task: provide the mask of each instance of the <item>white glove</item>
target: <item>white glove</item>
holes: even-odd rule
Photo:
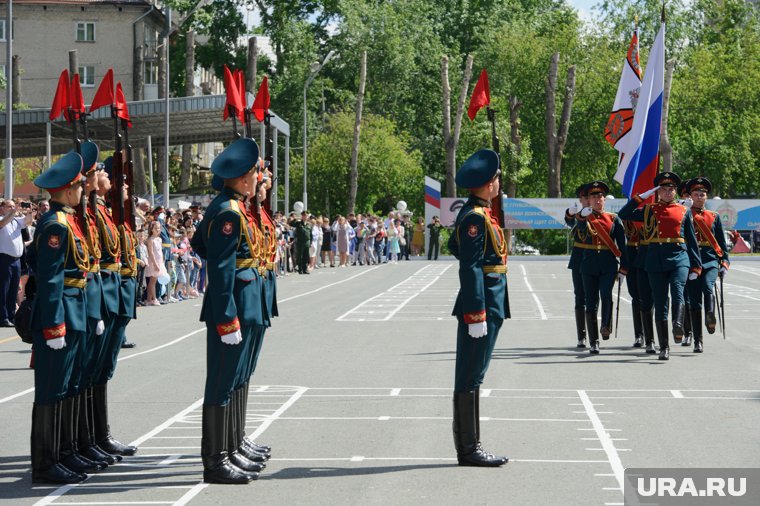
[[[619,284],[622,284],[626,277],[626,275],[622,273],[618,273],[617,278]]]
[[[657,186],[639,195],[640,199],[646,199],[652,196],[660,187],[661,186]]]
[[[679,201],[679,203],[689,209],[693,206],[693,201],[690,197],[686,197],[688,198]]]
[[[66,345],[65,337],[62,337],[58,338],[46,340],[46,345],[52,349],[59,350],[65,347]]]
[[[725,267],[721,267],[719,270],[719,274],[721,277],[725,277],[726,273],[727,275],[728,269]]]
[[[96,326],[95,332],[97,336],[98,336],[102,335],[105,329],[104,323],[103,320],[99,320]]]
[[[221,339],[224,344],[232,345],[236,345],[242,342],[242,335],[239,329],[233,333],[222,335]]]
[[[580,211],[580,215],[583,217],[586,217],[592,214],[593,210],[591,207],[585,207]]]
[[[485,321],[484,322],[474,323],[468,325],[468,332],[471,337],[475,338],[479,338],[487,334],[487,325]]]
[[[573,216],[579,212],[580,208],[580,203],[576,201],[569,207],[567,211],[570,216]]]
[[[688,280],[692,281],[697,279],[699,275],[695,272],[690,272],[688,276]]]

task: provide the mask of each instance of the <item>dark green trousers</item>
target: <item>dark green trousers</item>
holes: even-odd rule
[[[457,335],[457,343],[454,393],[470,392],[478,388],[483,382],[485,374],[489,366],[493,351],[503,320],[499,318],[489,317],[487,321],[487,334],[479,338],[472,338],[468,332],[468,324],[458,320]]]

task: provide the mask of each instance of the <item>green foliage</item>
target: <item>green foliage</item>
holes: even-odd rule
[[[394,124],[389,120],[373,114],[364,114],[362,122],[361,139],[358,162],[358,188],[356,202],[356,211],[362,213],[374,212],[384,214],[391,210],[399,200],[405,200],[410,210],[419,215],[424,205],[422,193],[422,171],[419,152],[412,149],[406,136],[396,133]],[[355,114],[351,112],[340,112],[329,115],[325,129],[316,138],[310,139],[308,150],[308,185],[309,207],[311,212],[332,215],[345,212],[348,195],[350,157]],[[301,195],[303,191],[302,180],[302,157],[291,157],[291,195]]]

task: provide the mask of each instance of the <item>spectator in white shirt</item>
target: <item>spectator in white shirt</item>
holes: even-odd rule
[[[23,214],[16,216],[16,205],[12,199],[6,199],[0,205],[0,251],[0,327],[12,327],[16,309],[17,296],[20,279],[20,258],[24,251],[24,242],[22,237],[21,230],[29,226],[32,222],[33,217],[31,208],[23,210]]]

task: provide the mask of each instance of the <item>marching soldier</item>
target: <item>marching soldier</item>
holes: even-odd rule
[[[628,292],[631,298],[631,303],[634,333],[634,340],[633,347],[638,348],[642,347],[645,341],[645,337],[642,304],[642,296],[640,292],[639,277],[639,272],[640,268],[637,263],[641,243],[640,228],[640,223],[627,220],[622,222],[624,229],[626,241],[626,251],[628,262],[629,270],[626,276],[627,286]],[[649,322],[649,329],[653,330],[651,319],[651,297],[650,295],[648,308],[650,313]],[[653,332],[649,333],[650,338],[646,340],[647,344],[652,341]]]
[[[135,455],[137,447],[123,444],[111,436],[108,420],[107,386],[115,371],[118,356],[124,336],[126,325],[135,315],[135,291],[136,259],[135,248],[136,242],[133,234],[129,237],[126,225],[118,225],[113,221],[111,208],[106,207],[105,198],[109,192],[116,191],[113,179],[113,158],[109,157],[104,164],[105,170],[99,173],[97,208],[98,227],[100,240],[101,258],[100,265],[105,305],[104,318],[106,331],[102,337],[103,344],[98,359],[93,389],[93,398],[94,416],[93,425],[96,444],[108,454],[123,456]],[[128,274],[132,271],[132,278],[122,279],[121,273],[126,261]],[[124,183],[122,190],[122,202],[127,200],[127,187]]]
[[[684,321],[684,336],[681,343],[682,346],[691,346],[693,337],[690,302],[688,292],[688,280],[684,289],[685,312]],[[689,195],[688,186],[691,180],[682,180],[677,189],[677,192],[680,197],[678,203],[691,209],[693,202]]]
[[[587,188],[587,184],[582,184],[576,190],[576,195],[580,202],[575,202],[566,210],[565,217],[565,223],[571,227],[571,235],[573,238],[573,245],[568,266],[571,270],[575,303],[574,308],[577,336],[577,348],[586,348],[586,343],[585,296],[581,271],[581,263],[583,255],[582,245],[586,242],[586,231],[581,231],[576,222],[576,216],[579,211],[589,205]]]
[[[668,311],[668,288],[672,299],[673,309],[673,333],[675,342],[680,343],[684,333],[683,323],[684,313],[684,288],[687,278],[696,279],[702,269],[698,246],[692,223],[690,209],[675,202],[676,188],[681,179],[675,173],[669,172],[661,172],[654,179],[655,188],[635,196],[619,211],[619,216],[623,219],[643,222],[642,232],[647,244],[645,266],[652,290],[655,313],[655,323],[660,349],[659,360],[669,360]],[[658,202],[639,207],[643,202],[657,192]]]
[[[69,152],[34,180],[34,185],[51,193],[50,211],[41,217],[37,225],[30,253],[36,276],[37,293],[33,305],[31,319],[34,341],[35,365],[35,397],[32,416],[31,453],[33,483],[77,483],[87,478],[86,474],[73,471],[61,462],[60,446],[62,439],[64,405],[75,390],[74,370],[81,357],[78,352],[87,331],[86,285],[91,263],[87,243],[80,221],[75,218],[73,207],[79,204],[83,189],[82,158],[77,152]]]
[[[212,163],[211,171],[223,181],[223,189],[210,205],[191,243],[194,250],[207,260],[209,282],[201,312],[201,320],[207,323],[207,372],[203,410],[201,451],[204,470],[204,482],[211,483],[244,484],[256,479],[264,465],[250,460],[237,451],[232,451],[229,436],[230,417],[245,417],[244,412],[236,415],[233,394],[248,363],[253,344],[255,327],[264,325],[261,278],[258,272],[260,245],[256,224],[244,205],[246,198],[256,196],[256,169],[259,151],[257,144],[250,138],[241,138],[229,145]]]
[[[585,307],[586,325],[589,336],[591,354],[599,354],[599,332],[604,340],[609,339],[612,327],[613,299],[612,292],[615,281],[622,284],[628,269],[624,230],[622,222],[616,214],[604,211],[606,196],[609,192],[609,186],[600,180],[587,184],[587,189],[590,205],[579,212],[578,225],[581,230],[586,232],[586,239],[582,247],[584,251],[581,266],[585,297]],[[598,325],[597,310],[601,298],[601,330]]]
[[[479,410],[480,386],[487,370],[499,331],[505,319],[510,317],[506,278],[507,244],[496,217],[491,215],[491,199],[500,194],[500,174],[498,153],[483,148],[467,159],[456,175],[457,186],[469,189],[470,196],[458,215],[453,233],[447,245],[459,261],[460,288],[452,314],[458,319],[455,379],[453,402],[454,413],[453,432],[459,465],[496,467],[506,464],[509,459],[486,452],[481,446]]]
[[[730,265],[724,231],[720,217],[716,212],[705,209],[705,202],[712,188],[710,181],[704,177],[696,177],[689,182],[688,188],[693,204],[691,208],[695,232],[699,245],[702,264],[702,272],[699,278],[687,282],[687,289],[690,301],[691,315],[694,337],[694,353],[703,353],[702,317],[701,313],[702,301],[704,297],[705,323],[709,334],[714,334],[716,325],[715,306],[715,283],[718,276],[724,278]]]

